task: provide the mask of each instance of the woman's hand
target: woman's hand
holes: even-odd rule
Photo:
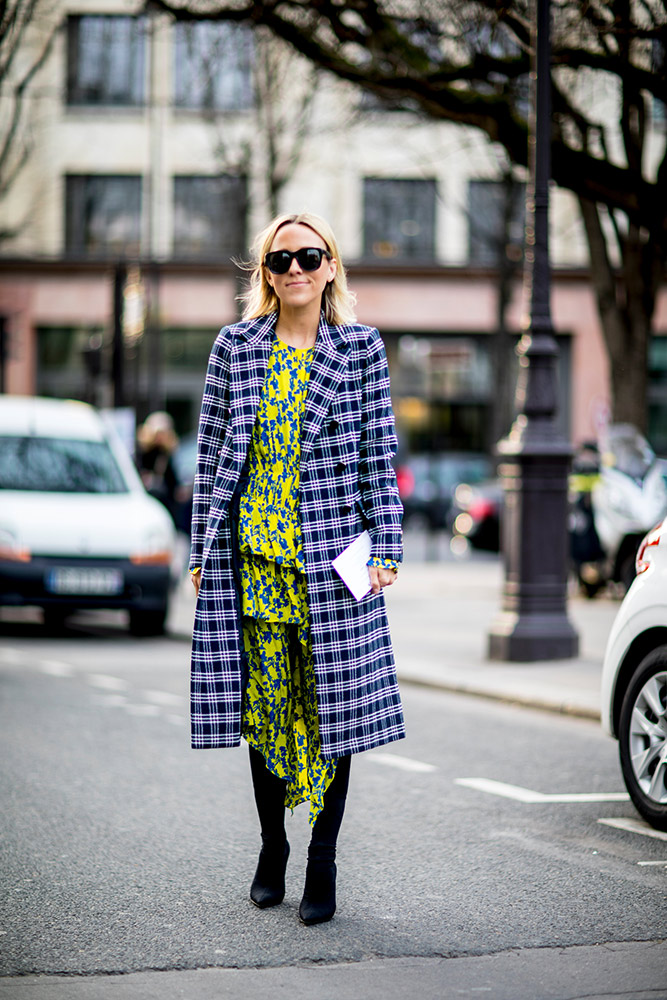
[[[201,581],[201,571],[202,570],[198,569],[190,573],[195,590],[196,595],[197,597],[199,592]]]
[[[370,566],[368,567],[372,588],[372,593],[377,594],[382,588],[393,584],[397,576],[396,570]]]

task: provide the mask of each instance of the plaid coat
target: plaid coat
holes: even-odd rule
[[[404,725],[383,594],[368,595],[357,603],[330,563],[363,529],[369,529],[374,556],[398,560],[402,559],[401,506],[391,461],[396,445],[385,350],[378,331],[361,325],[329,326],[322,317],[313,354],[301,433],[299,505],[316,681],[320,738],[324,757],[332,758],[364,750],[404,737]],[[235,746],[240,743],[245,668],[242,653],[240,598],[235,580],[230,504],[244,467],[267,368],[277,317],[276,313],[223,328],[215,342],[210,356],[200,419],[193,509],[191,567],[202,567],[192,646],[191,695],[192,747],[199,748]]]

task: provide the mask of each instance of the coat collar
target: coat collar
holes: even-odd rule
[[[265,338],[274,335],[278,314],[276,311],[251,320],[246,324],[239,324],[238,329],[240,336],[252,346],[258,345]],[[348,341],[344,334],[344,327],[331,325],[326,322],[324,312],[321,312],[316,345],[323,343],[335,350],[348,350]]]
[[[342,327],[328,324],[321,312],[317,338],[314,348],[301,431],[301,463],[307,459],[347,368],[349,344]],[[278,313],[274,312],[239,326],[239,334],[243,342],[232,365],[232,394],[240,405],[233,407],[238,415],[238,433],[236,443],[240,454],[245,454],[253,428],[274,336]]]

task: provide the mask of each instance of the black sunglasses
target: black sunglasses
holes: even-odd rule
[[[295,258],[303,271],[316,271],[321,265],[323,256],[330,260],[332,255],[327,251],[316,247],[306,247],[293,252],[286,250],[273,251],[266,254],[263,262],[273,274],[286,274]]]

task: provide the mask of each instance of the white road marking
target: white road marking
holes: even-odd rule
[[[667,832],[662,832],[652,828],[647,824],[639,820],[631,818],[599,818],[598,823],[622,830],[628,832],[639,834],[664,841],[667,841]]]
[[[88,681],[91,685],[108,690],[117,691],[126,690],[128,686],[127,682],[122,679],[108,675],[98,674],[90,674],[86,676]]]
[[[143,694],[146,700],[162,706],[181,706],[184,702],[184,698],[178,695],[166,691],[148,690],[144,690]]]
[[[21,655],[19,650],[11,647],[5,647],[0,649],[0,660],[10,664],[19,663],[21,659]]]
[[[62,677],[70,677],[74,675],[74,670],[72,666],[64,662],[52,660],[46,660],[39,663],[39,668],[42,672],[51,676]]]
[[[171,722],[172,724],[179,725],[185,725],[187,721],[185,717],[172,714],[166,716],[167,721]]]
[[[642,861],[636,862],[640,866],[664,866],[667,870],[667,860],[656,860],[654,861]]]
[[[97,695],[93,696],[94,703],[109,707],[125,707],[127,704],[127,699],[124,695],[118,694],[110,694],[106,695]]]
[[[147,704],[127,704],[125,707],[128,713],[135,716],[156,716],[160,714],[160,709],[157,705]]]
[[[374,762],[406,771],[413,772],[429,773],[437,770],[436,766],[426,763],[390,753],[383,752],[375,755],[370,755],[368,758]]]
[[[558,803],[580,803],[629,801],[629,794],[620,792],[606,793],[565,793],[547,794],[531,790],[523,787],[483,778],[461,778],[454,780],[457,784],[487,793],[531,804]]]

